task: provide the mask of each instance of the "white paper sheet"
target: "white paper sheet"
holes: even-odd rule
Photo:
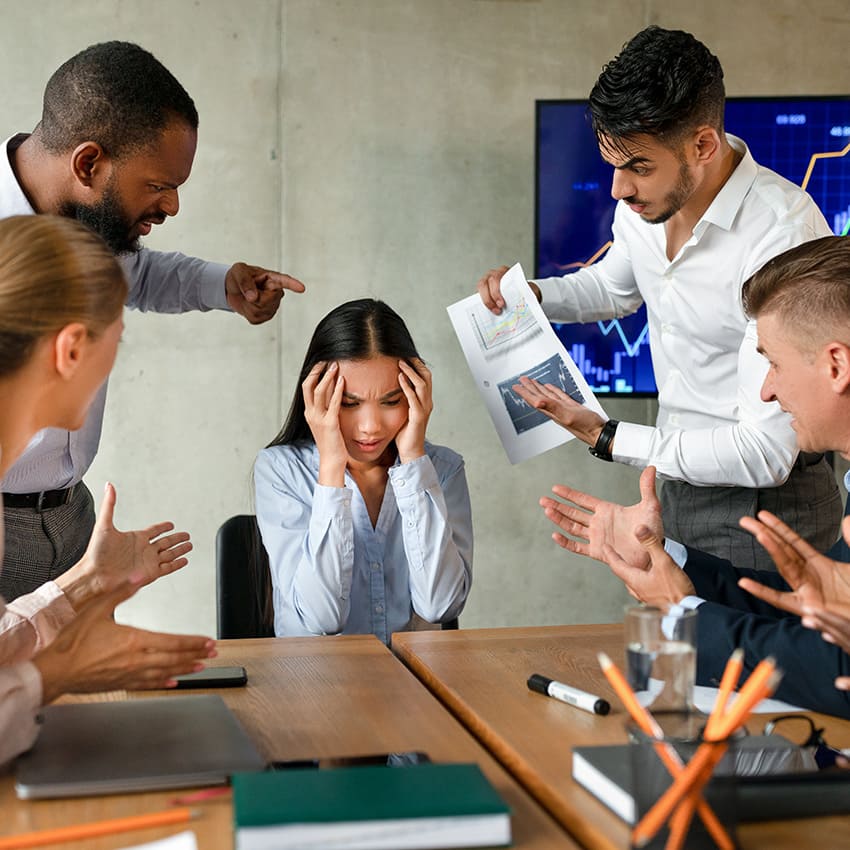
[[[538,303],[519,264],[515,264],[501,279],[501,293],[507,305],[498,317],[486,309],[477,293],[448,307],[448,313],[474,379],[510,461],[514,465],[573,439],[572,434],[537,410],[529,406],[511,388],[523,375],[558,386],[573,398],[600,414],[604,419],[608,418],[576,365],[554,332]]]
[[[198,850],[196,835],[193,831],[184,831],[167,838],[139,845],[129,845],[124,850]]]

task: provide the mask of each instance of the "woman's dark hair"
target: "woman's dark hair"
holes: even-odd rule
[[[409,330],[400,316],[383,301],[367,298],[348,302],[334,309],[319,322],[310,341],[287,418],[282,429],[267,447],[314,440],[305,418],[305,407],[301,385],[317,363],[345,360],[364,360],[378,356],[387,356],[413,363],[419,356]]]

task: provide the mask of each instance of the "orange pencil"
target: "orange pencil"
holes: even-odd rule
[[[731,693],[736,687],[743,667],[744,651],[738,647],[733,652],[727,662],[720,683],[717,697],[705,727],[705,731],[710,733],[725,711]],[[705,783],[696,782],[694,787],[676,809],[670,821],[670,831],[665,850],[682,850],[693,815],[694,807],[699,805],[701,799],[701,790]]]
[[[160,812],[94,822],[31,832],[0,838],[0,850],[20,850],[58,842],[79,840],[157,826],[173,824],[188,821],[197,814],[189,808],[177,808]]]
[[[710,733],[720,717],[724,714],[731,694],[737,685],[743,668],[744,656],[743,650],[739,648],[734,650],[727,662],[719,687],[718,694],[706,725],[705,732]]]
[[[631,717],[643,732],[650,737],[659,739],[663,737],[663,731],[649,712],[642,706],[620,670],[616,666],[607,654],[600,652],[598,658],[602,670],[615,692],[623,703]],[[700,797],[696,803],[698,814],[717,845],[723,850],[733,850],[735,844],[706,801]],[[679,776],[683,770],[684,766],[677,752],[671,746],[659,743],[655,750],[664,765],[674,778]]]
[[[713,743],[727,738],[748,718],[756,704],[772,693],[781,678],[781,673],[775,670],[775,662],[770,657],[759,664],[745,683],[731,707],[717,724],[713,735],[707,742],[701,745],[689,763],[651,809],[635,827],[632,834],[633,843],[640,848],[651,840],[684,797],[693,787],[700,787],[708,778],[709,772],[701,784],[697,785],[699,779],[707,769],[711,770],[724,753],[728,745],[724,743]]]

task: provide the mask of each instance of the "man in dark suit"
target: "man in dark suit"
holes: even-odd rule
[[[735,568],[731,563],[664,538],[660,505],[655,494],[655,470],[649,466],[641,476],[641,501],[626,508],[560,485],[552,489],[561,500],[542,498],[543,512],[567,534],[552,535],[563,548],[606,562],[637,599],[652,604],[698,608],[697,683],[716,686],[731,652],[738,646],[745,650],[747,673],[764,657],[772,654],[785,674],[776,697],[807,708],[850,718],[850,661],[850,583],[850,519],[844,518],[843,536],[826,555],[820,554],[775,516],[765,511],[740,522],[772,556],[780,574]],[[757,320],[760,351],[771,364],[760,394],[765,403],[778,402],[792,417],[801,452],[834,450],[850,458],[850,238],[826,237],[789,250],[770,261],[745,284],[742,295],[747,313]]]

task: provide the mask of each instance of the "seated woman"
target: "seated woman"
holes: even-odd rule
[[[420,359],[404,321],[383,302],[364,298],[336,308],[317,325],[301,371],[300,382],[283,429],[267,448],[259,453],[255,466],[256,508],[259,527],[271,563],[276,635],[373,634],[388,643],[392,632],[416,627],[417,618],[435,624],[456,618],[464,606],[472,581],[472,529],[470,504],[462,457],[448,448],[429,444],[424,437],[433,405],[431,373]]]

